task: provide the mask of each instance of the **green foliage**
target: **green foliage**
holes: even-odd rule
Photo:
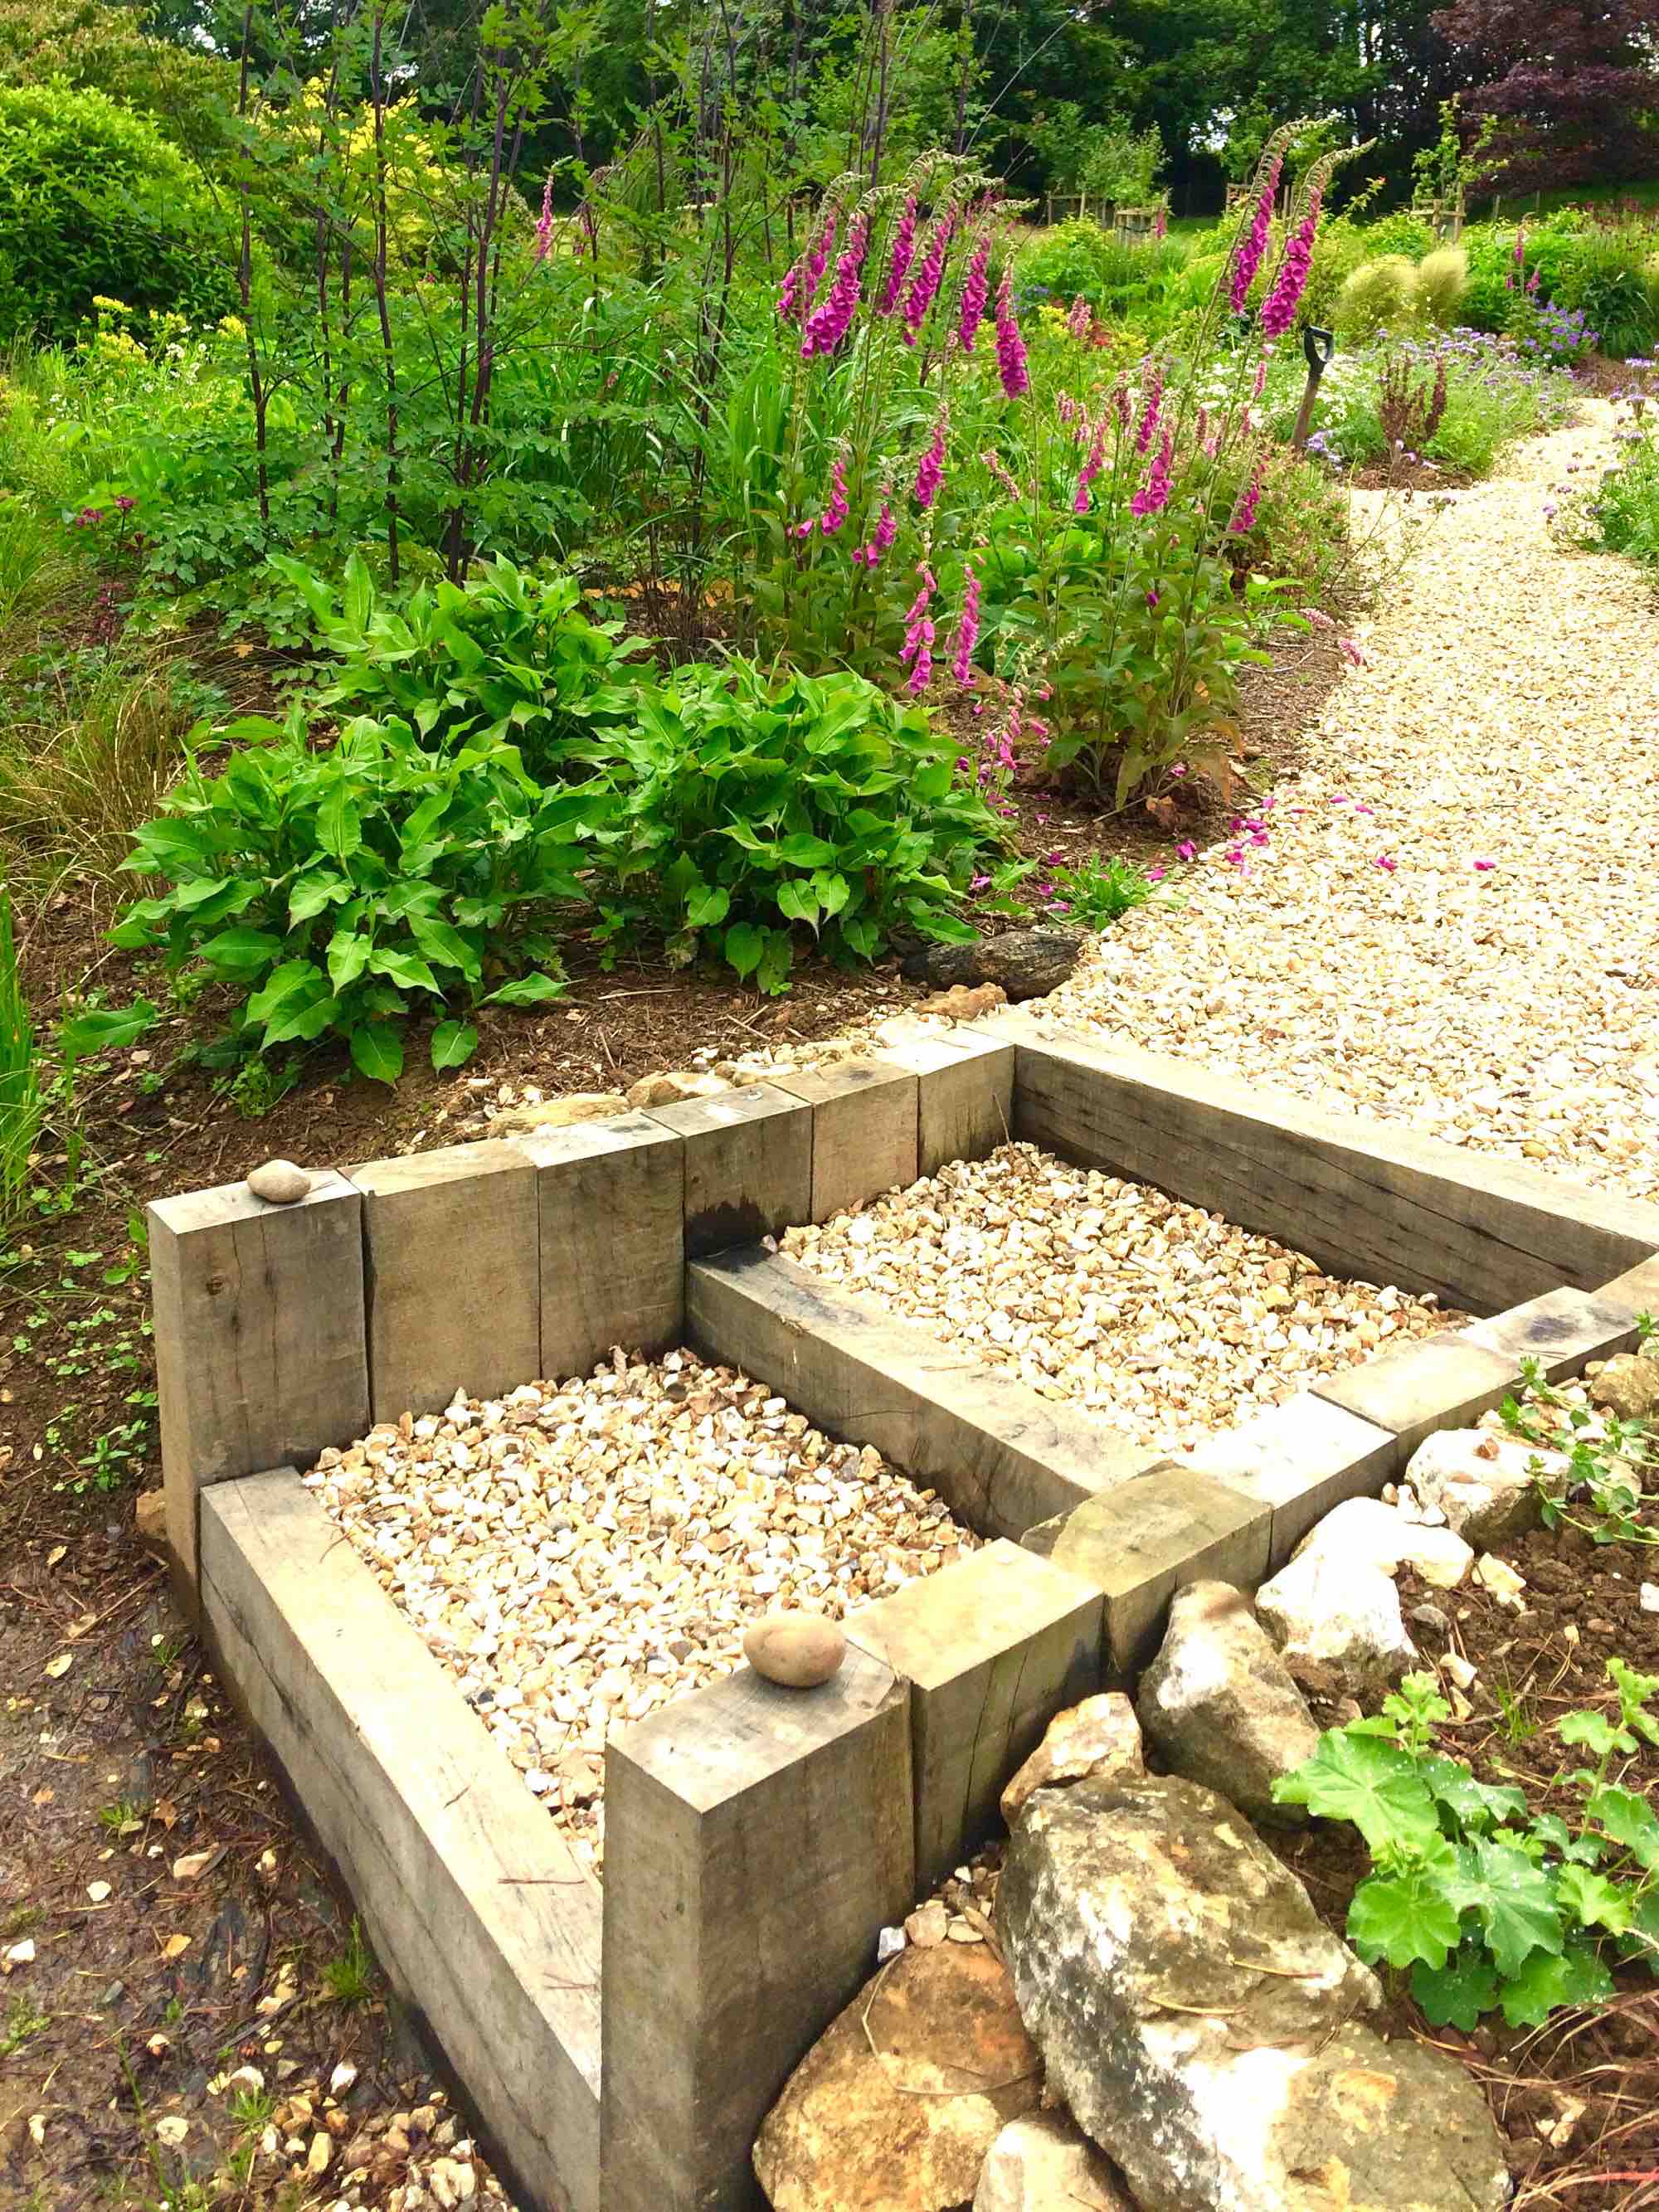
[[[617,889],[607,908],[605,934],[614,939],[647,925],[665,935],[672,956],[688,960],[703,945],[716,946],[737,974],[773,994],[786,987],[799,925],[834,959],[874,959],[896,933],[954,942],[974,936],[953,908],[981,859],[1003,842],[996,817],[982,798],[957,779],[954,741],[933,732],[925,710],[898,703],[857,675],[772,677],[741,659],[721,668],[691,665],[641,696],[637,726],[612,738],[619,802],[608,860]]]
[[[1351,270],[1341,284],[1334,307],[1334,327],[1344,343],[1352,348],[1375,339],[1382,331],[1396,329],[1412,320],[1414,304],[1416,269],[1405,254],[1391,253],[1366,260]]]
[[[39,1049],[24,990],[15,942],[10,893],[0,884],[0,1237],[5,1234],[21,1209],[32,1176],[30,1164],[45,1112],[45,1094]]]
[[[1053,901],[1049,911],[1065,915],[1069,922],[1093,931],[1103,930],[1121,920],[1127,914],[1158,896],[1157,884],[1139,867],[1115,855],[1103,864],[1092,855],[1079,866],[1056,870],[1053,875]]]
[[[1432,1674],[1410,1674],[1376,1716],[1323,1733],[1313,1757],[1274,1785],[1275,1800],[1356,1826],[1370,1850],[1374,1870],[1353,1892],[1346,1931],[1361,1957],[1411,1972],[1411,1990],[1431,2022],[1472,2029],[1483,2014],[1499,2008],[1511,2027],[1539,2025],[1560,2006],[1601,2003],[1613,1993],[1610,1965],[1641,1959],[1659,1976],[1659,1820],[1644,1798],[1608,1781],[1612,1763],[1659,1744],[1659,1720],[1648,1709],[1659,1684],[1614,1657],[1607,1666],[1619,1712],[1574,1711],[1556,1723],[1563,1744],[1585,1750],[1598,1763],[1561,1778],[1578,1793],[1582,1814],[1573,1827],[1555,1814],[1531,1817],[1524,1790],[1480,1783],[1464,1763],[1433,1749],[1435,1729],[1451,1717]]]
[[[94,300],[111,296],[132,308],[150,312],[179,310],[198,319],[218,317],[234,304],[223,224],[197,172],[150,122],[94,90],[74,91],[60,82],[27,87],[0,85],[0,337],[32,334],[67,335],[94,313]]]
[[[1452,326],[1468,276],[1468,258],[1459,246],[1442,246],[1428,252],[1418,264],[1413,289],[1418,309],[1431,321],[1444,329]]]
[[[1119,319],[1141,318],[1163,295],[1168,283],[1180,277],[1188,256],[1179,241],[1122,240],[1091,217],[1065,221],[1041,233],[1018,256],[1018,277],[1021,297],[1028,302],[1050,297],[1065,304],[1083,296],[1098,313]]]
[[[419,585],[400,605],[387,604],[359,553],[345,565],[342,596],[298,561],[276,556],[270,565],[288,580],[312,611],[318,639],[339,658],[319,702],[404,719],[424,744],[447,752],[477,738],[516,744],[538,781],[569,773],[575,762],[594,756],[591,740],[631,716],[637,690],[631,661],[647,650],[643,640],[623,637],[621,622],[596,623],[586,614],[579,582],[567,574],[537,576],[520,571],[504,557],[480,566],[463,584]]]
[[[1626,1420],[1611,1414],[1599,1417],[1548,1383],[1536,1359],[1522,1363],[1527,1388],[1525,1403],[1507,1398],[1501,1411],[1510,1434],[1565,1462],[1564,1467],[1539,1459],[1533,1463],[1546,1525],[1571,1527],[1599,1546],[1617,1543],[1659,1546],[1659,1530],[1645,1517],[1659,1501],[1644,1487],[1646,1474],[1659,1468],[1659,1437],[1640,1419]],[[1659,1351],[1646,1354],[1659,1360]]]
[[[237,749],[222,775],[209,776],[193,762],[163,814],[141,830],[125,869],[167,887],[129,906],[112,939],[127,948],[163,947],[172,970],[190,969],[233,988],[240,999],[231,1030],[237,1047],[266,1052],[333,1035],[347,1039],[357,1069],[377,1080],[395,1081],[404,1062],[399,1024],[413,1012],[440,1014],[483,1003],[534,1004],[560,994],[554,916],[586,901],[579,840],[605,802],[593,786],[543,792],[506,740],[480,733],[448,755],[424,750],[407,720],[357,717],[330,750],[313,751],[306,719],[297,706],[284,726],[251,718],[219,733]],[[434,1066],[455,1066],[470,1055],[477,1036],[465,1018],[441,1023],[430,1042]]]

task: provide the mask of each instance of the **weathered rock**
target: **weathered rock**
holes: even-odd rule
[[[1037,1797],[1014,1832],[999,1887],[998,1917],[1021,2008],[1048,2074],[1081,2126],[1118,2163],[1142,2212],[1499,2212],[1510,2192],[1500,2141],[1474,2081],[1462,2067],[1404,2039],[1389,2045],[1353,2017],[1379,2002],[1376,1980],[1322,1924],[1302,1887],[1224,1799],[1182,1778],[1148,1778],[1083,1784]]]
[[[1558,1473],[1565,1466],[1564,1455],[1478,1430],[1455,1430],[1432,1433],[1413,1455],[1405,1477],[1420,1498],[1440,1508],[1450,1529],[1475,1548],[1484,1548],[1535,1526],[1540,1516],[1540,1502],[1533,1468],[1540,1466],[1547,1474]]]
[[[758,2133],[754,2166],[775,2212],[941,2212],[970,2203],[986,2154],[1007,2122],[1036,2107],[1039,2085],[1037,2057],[1020,2022],[1008,1972],[988,1946],[945,1943],[929,1948],[907,1948],[836,2019],[793,2073]]]
[[[719,1095],[733,1087],[727,1079],[719,1074],[671,1071],[646,1076],[630,1085],[626,1095],[626,1103],[631,1108],[644,1109]]]
[[[829,1680],[842,1666],[847,1646],[846,1634],[837,1624],[823,1616],[803,1612],[767,1614],[747,1629],[743,1640],[744,1655],[756,1672],[774,1683],[797,1689],[813,1688]]]
[[[1081,2206],[1085,2212],[1137,2212],[1097,2150],[1064,2114],[1036,2112],[1011,2122],[998,2136],[986,2159],[973,2200],[972,2212],[1070,2212]]]
[[[1398,1593],[1390,1576],[1372,1563],[1348,1561],[1326,1548],[1302,1552],[1256,1593],[1256,1612],[1298,1685],[1321,1697],[1364,1696],[1386,1689],[1398,1680],[1419,1656],[1404,1625]]]
[[[989,982],[975,987],[957,985],[919,1002],[917,1012],[965,1021],[974,1020],[1007,1002],[1007,994],[1000,984]]]
[[[1003,1820],[1011,1827],[1036,1790],[1085,1780],[1144,1771],[1140,1728],[1129,1699],[1121,1692],[1106,1692],[1088,1698],[1054,1717],[1042,1741],[1007,1784],[1000,1799]]]
[[[577,1092],[534,1103],[505,1109],[493,1116],[489,1126],[491,1135],[503,1138],[541,1129],[564,1127],[628,1111],[629,1101],[623,1094]]]
[[[252,1194],[264,1202],[285,1206],[297,1203],[309,1194],[313,1179],[310,1174],[292,1162],[278,1157],[256,1167],[246,1178],[246,1187]]]
[[[140,1541],[148,1548],[159,1554],[165,1554],[167,1550],[165,1492],[159,1487],[139,1494],[135,1504],[135,1526]]]
[[[1142,1728],[1175,1772],[1213,1789],[1254,1818],[1283,1818],[1286,1809],[1273,1803],[1272,1783],[1313,1755],[1320,1735],[1291,1674],[1240,1590],[1223,1583],[1200,1581],[1176,1591],[1162,1647],[1141,1679],[1136,1705]]]
[[[1441,1589],[1455,1588],[1466,1577],[1474,1562],[1474,1549],[1448,1527],[1431,1526],[1378,1499],[1358,1498],[1344,1501],[1318,1522],[1297,1548],[1297,1558],[1318,1551],[1356,1565],[1369,1565],[1392,1577],[1402,1565],[1409,1565],[1423,1579]]]
[[[969,945],[927,946],[905,958],[902,970],[907,977],[925,981],[941,990],[957,985],[997,984],[1015,1002],[1048,994],[1065,981],[1075,967],[1085,938],[1081,931],[1034,926],[1006,932]]]
[[[923,1948],[934,1947],[946,1940],[951,1916],[943,1899],[930,1899],[908,1916],[903,1923],[903,1931],[908,1942]]]
[[[1614,1355],[1589,1381],[1588,1394],[1593,1404],[1622,1419],[1646,1419],[1659,1415],[1659,1358],[1643,1352]]]

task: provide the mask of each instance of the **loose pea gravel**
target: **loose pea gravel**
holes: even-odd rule
[[[1493,479],[1457,494],[1436,514],[1359,641],[1366,660],[1334,690],[1305,749],[1306,769],[1262,813],[1265,844],[1244,827],[1170,878],[1182,905],[1141,907],[1105,933],[1087,965],[1033,1013],[1118,1041],[1146,1045],[1333,1104],[1348,1106],[1480,1151],[1538,1160],[1633,1196],[1659,1194],[1659,866],[1656,866],[1656,740],[1659,738],[1659,611],[1650,578],[1626,560],[1565,551],[1551,542],[1544,513],[1563,483],[1584,483],[1612,457],[1612,414],[1604,401],[1585,399],[1583,426],[1516,445]]]
[[[1071,1166],[1024,1144],[1012,1144],[979,1162],[951,1164],[933,1177],[783,1238],[783,1250],[804,1265],[1013,1371],[1041,1395],[1072,1401],[1137,1440],[1171,1449],[1293,1395],[1313,1380],[1370,1357],[1383,1346],[1432,1333],[1463,1318],[1394,1289],[1332,1279],[1305,1256],[1146,1187]]]
[[[610,1724],[641,1717],[676,1694],[732,1671],[747,1626],[767,1611],[798,1606],[837,1618],[978,1547],[933,1492],[919,1489],[870,1450],[830,1442],[762,1385],[678,1352],[653,1364],[628,1364],[620,1353],[588,1379],[526,1384],[496,1402],[457,1398],[443,1414],[384,1424],[344,1451],[325,1450],[307,1482],[389,1595],[414,1624],[585,1861],[597,1867],[601,1852],[603,1748]]]

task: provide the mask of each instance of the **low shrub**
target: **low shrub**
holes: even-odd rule
[[[147,120],[98,92],[54,82],[31,86],[0,85],[0,337],[69,336],[94,313],[94,300],[107,295],[143,312],[180,311],[194,319],[216,319],[235,302],[223,222],[193,166]]]
[[[987,800],[957,778],[955,742],[934,731],[924,708],[896,702],[858,675],[774,676],[744,659],[719,667],[694,664],[641,693],[636,725],[615,731],[610,741],[617,799],[605,866],[617,889],[599,894],[607,940],[660,932],[674,957],[689,960],[703,944],[717,949],[731,968],[770,994],[786,988],[799,925],[834,959],[848,962],[877,958],[896,933],[956,942],[975,936],[954,906],[1004,835]]]
[[[1391,254],[1363,262],[1348,274],[1339,291],[1334,307],[1334,328],[1345,344],[1364,345],[1384,331],[1399,327],[1413,319],[1416,267],[1404,254]]]
[[[1385,378],[1402,374],[1416,386],[1437,385],[1444,371],[1444,399],[1432,434],[1419,449],[1421,458],[1462,474],[1483,475],[1509,440],[1565,422],[1573,405],[1571,385],[1506,338],[1462,328],[1426,339],[1399,337],[1338,354],[1324,379],[1308,451],[1317,459],[1344,468],[1389,459],[1395,450],[1382,418]],[[1300,396],[1301,380],[1279,368],[1270,378],[1267,394],[1271,421],[1282,435],[1289,433]]]
[[[1121,317],[1146,312],[1148,302],[1163,293],[1166,281],[1178,277],[1188,262],[1185,246],[1171,240],[1124,242],[1092,219],[1079,218],[1062,222],[1041,234],[1019,256],[1016,279],[1024,298],[1051,298],[1068,303],[1081,296],[1099,313]]]
[[[1443,328],[1450,327],[1455,319],[1458,306],[1468,282],[1469,260],[1460,246],[1441,246],[1425,255],[1417,265],[1413,291],[1417,307],[1427,319]]]
[[[556,931],[561,910],[586,903],[582,840],[610,804],[602,786],[544,792],[528,776],[513,745],[480,732],[451,754],[426,749],[404,719],[350,720],[331,749],[314,751],[304,713],[296,705],[285,725],[248,718],[217,733],[237,749],[222,775],[207,775],[193,760],[162,813],[141,829],[124,869],[166,886],[131,904],[111,937],[118,946],[164,951],[169,968],[230,986],[240,997],[230,1026],[231,1048],[242,1054],[341,1036],[364,1075],[393,1082],[404,1066],[400,1024],[411,1014],[483,1002],[533,1003],[560,993]],[[432,1035],[434,1066],[459,1066],[477,1045],[471,1021],[448,1018]]]
[[[1565,542],[1589,550],[1615,552],[1659,570],[1659,363],[1639,356],[1626,364],[1633,379],[1616,433],[1622,458],[1587,490],[1567,493],[1549,513],[1553,532]]]

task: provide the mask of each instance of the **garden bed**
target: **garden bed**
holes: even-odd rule
[[[1172,1450],[1291,1396],[1315,1380],[1468,1318],[1436,1300],[1331,1275],[1307,1255],[1147,1186],[1065,1163],[1027,1144],[1006,1144],[984,1161],[954,1163],[907,1191],[886,1194],[823,1224],[790,1231],[782,1249],[826,1280],[878,1299],[890,1312],[915,1319],[993,1364],[1011,1368],[1038,1395],[1070,1401],[1139,1442]]]
[[[677,1351],[652,1364],[611,1363],[564,1385],[526,1384],[488,1404],[458,1397],[444,1413],[380,1425],[342,1451],[325,1450],[307,1483],[587,1864],[602,1855],[605,1744],[611,1724],[641,1720],[674,1697],[728,1674],[739,1662],[744,1629],[768,1611],[801,1607],[836,1619],[967,1554],[981,1540],[871,1449],[830,1442],[761,1384]]]
[[[1449,1593],[1404,1567],[1397,1577],[1407,1628],[1453,1710],[1431,1747],[1468,1763],[1481,1784],[1524,1787],[1530,1816],[1551,1814],[1576,1826],[1583,1798],[1561,1778],[1594,1756],[1568,1748],[1554,1726],[1567,1712],[1608,1709],[1608,1659],[1659,1674],[1659,1612],[1642,1595],[1659,1580],[1659,1516],[1650,1503],[1633,1517],[1646,1536],[1596,1542],[1585,1527],[1538,1528],[1494,1543],[1492,1554],[1516,1571],[1524,1587],[1508,1601],[1473,1577]],[[1637,1964],[1617,1973],[1613,2000],[1601,2008],[1561,2010],[1544,2027],[1510,2027],[1495,2009],[1469,2033],[1427,2021],[1399,1974],[1386,1977],[1390,2033],[1420,2037],[1458,2055],[1482,2082],[1508,2140],[1507,2158],[1517,2182],[1516,2212],[1566,2204],[1589,2212],[1632,2212],[1659,2193],[1659,1985]],[[1346,1824],[1318,1820],[1298,1831],[1264,1830],[1334,1929],[1342,1932],[1354,1889],[1371,1869],[1363,1842]],[[1659,1753],[1642,1744],[1613,1778],[1651,1802],[1659,1788]],[[1587,1404],[1584,1385],[1571,1381],[1558,1387],[1570,1407]],[[1478,1425],[1499,1437],[1511,1432],[1497,1412]],[[1537,1410],[1534,1393],[1520,1392],[1528,1413]]]

